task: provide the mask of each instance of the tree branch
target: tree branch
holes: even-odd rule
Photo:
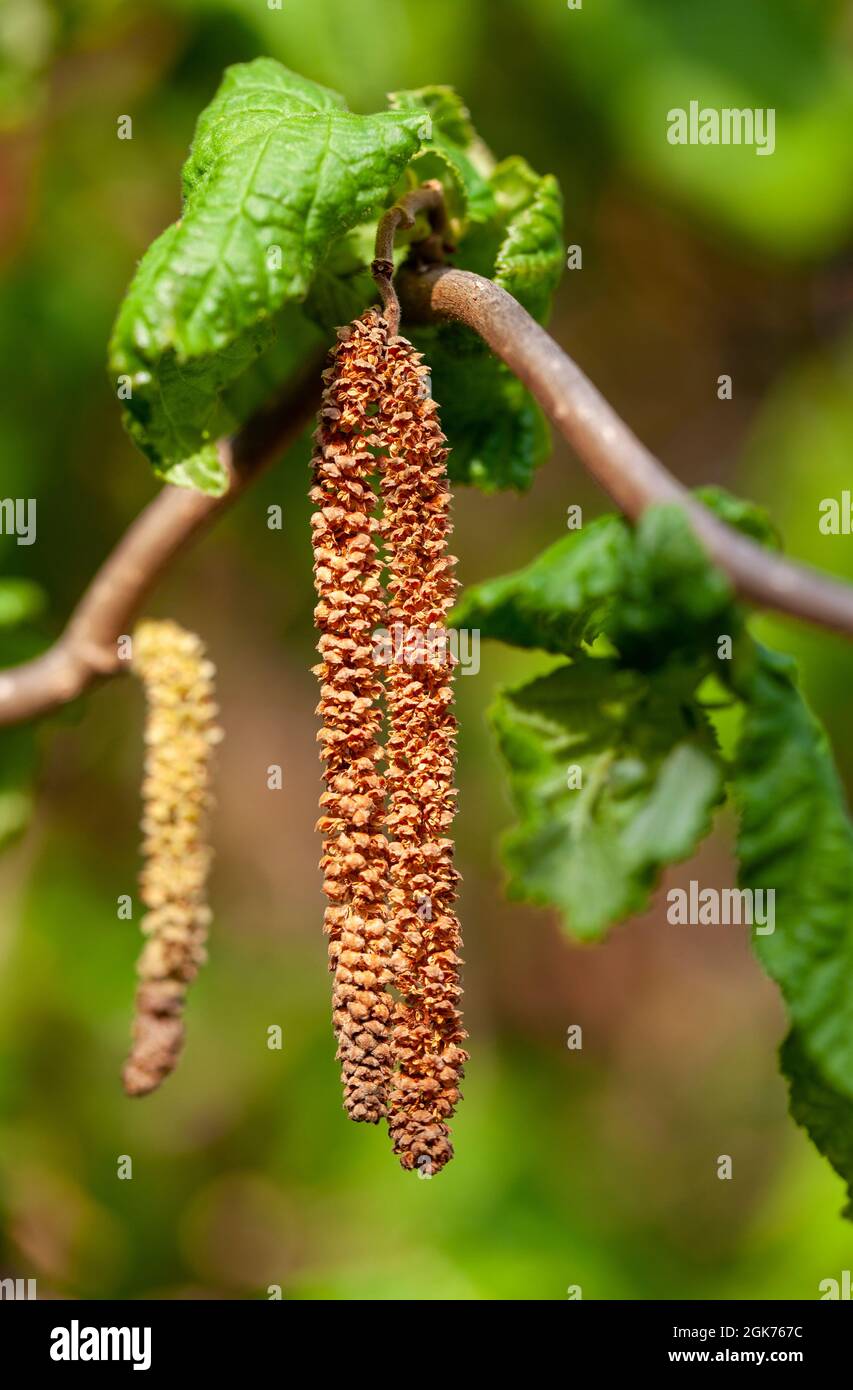
[[[78,697],[93,684],[126,668],[117,655],[117,638],[128,632],[152,588],[171,563],[214,519],[227,510],[270,461],[297,436],[317,408],[322,359],[315,359],[272,407],[259,412],[233,437],[219,442],[219,453],[231,484],[221,498],[167,484],[139,514],[93,578],[56,643],[36,659],[0,672],[0,727],[40,716]]]
[[[510,295],[492,282],[467,272],[429,264],[419,270],[404,267],[397,279],[404,312],[413,321],[458,320],[476,332],[531,391],[594,478],[628,517],[635,520],[653,503],[675,501],[684,506],[709,553],[744,599],[853,637],[853,588],[769,551],[724,524],[697,501],[642,444],[570,358]],[[72,700],[100,680],[121,671],[116,640],[129,629],[151,589],[176,556],[239,496],[266,464],[297,435],[317,407],[321,362],[313,361],[274,407],[255,416],[233,439],[220,442],[220,454],[231,481],[227,494],[217,498],[167,485],[137,517],[86,590],[58,641],[37,659],[0,672],[0,727],[40,716]],[[390,209],[380,225],[374,274],[380,287],[387,279],[393,301],[383,292],[383,301],[392,308],[397,298],[388,270],[397,226],[411,226],[415,211],[429,210],[435,233],[418,250],[434,240],[436,256],[446,244],[441,208],[432,193],[415,189],[408,204]]]
[[[491,281],[471,273],[440,266],[420,271],[403,269],[397,279],[404,315],[413,321],[457,320],[474,330],[528,388],[583,463],[624,514],[635,521],[651,504],[676,501],[687,510],[694,528],[714,562],[728,575],[738,595],[751,602],[853,637],[853,587],[768,550],[726,525],[693,497],[643,445],[573,361],[509,294]]]

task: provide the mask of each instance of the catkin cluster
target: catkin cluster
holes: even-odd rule
[[[396,1066],[389,1107],[389,1131],[403,1167],[434,1173],[453,1156],[447,1122],[460,1098],[459,1085],[466,1056],[461,1045],[465,1035],[459,1011],[460,926],[454,911],[458,874],[453,865],[453,841],[447,836],[455,812],[454,782],[456,723],[452,710],[452,667],[450,648],[429,643],[425,637],[443,630],[456,593],[455,560],[448,552],[450,494],[446,473],[447,450],[429,388],[429,372],[408,342],[398,337],[388,342],[378,429],[385,452],[382,465],[383,537],[388,567],[388,623],[397,636],[385,679],[388,714],[387,778],[389,793],[386,823],[391,841],[391,902],[395,928],[394,981],[401,997],[395,1012],[393,1037]]]
[[[122,1075],[128,1095],[142,1095],[154,1090],[175,1067],[184,1038],[183,1012],[187,988],[205,959],[205,944],[210,915],[206,900],[206,885],[212,854],[207,837],[207,821],[211,803],[211,765],[214,748],[221,738],[213,687],[214,669],[199,638],[171,621],[143,621],[133,635],[133,670],[143,683],[147,702],[142,820],[144,865],[140,877],[141,898],[147,910],[141,928],[147,939],[139,961],[132,1048]]]
[[[384,344],[375,322],[361,320],[341,331],[326,372],[313,461],[312,526],[320,663],[314,670],[321,682],[319,735],[325,783],[317,829],[323,834],[322,870],[328,903],[325,918],[333,983],[333,1023],[341,1065],[345,1107],[353,1119],[375,1123],[385,1115],[391,1060],[389,1033],[392,1005],[388,992],[392,946],[387,919],[388,845],[383,829],[385,785],[380,767],[381,685],[373,660],[374,633],[384,620],[381,567],[376,541],[375,497],[369,479],[376,465],[368,440],[379,393],[378,366]]]
[[[327,787],[321,800],[330,960],[334,975],[334,1016],[347,1108],[354,1119],[388,1119],[392,1142],[404,1167],[434,1173],[452,1156],[447,1122],[459,1098],[464,1035],[459,1011],[460,927],[453,910],[457,878],[448,831],[454,814],[455,721],[452,712],[452,661],[446,643],[438,660],[429,639],[443,630],[456,587],[447,544],[450,528],[445,442],[421,358],[404,338],[390,337],[386,321],[373,309],[340,333],[327,373],[314,459],[313,526],[321,663],[320,735]],[[375,636],[387,625],[396,636],[389,663],[378,660]],[[384,515],[380,523],[370,475],[380,472]],[[379,747],[383,695],[388,715],[387,751]],[[382,588],[383,559],[388,568],[387,600]]]

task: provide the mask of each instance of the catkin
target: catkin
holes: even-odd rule
[[[147,703],[142,821],[144,866],[140,876],[141,898],[147,910],[141,928],[147,939],[139,961],[132,1048],[123,1072],[125,1092],[133,1097],[153,1091],[176,1066],[184,1038],[183,1013],[187,988],[206,958],[205,943],[211,914],[206,902],[206,885],[212,854],[207,837],[207,822],[211,804],[211,767],[213,750],[221,738],[214,695],[214,669],[199,638],[171,621],[144,621],[134,632],[132,668],[143,684]]]
[[[459,1005],[460,927],[454,911],[457,879],[449,830],[454,815],[455,721],[452,711],[452,658],[446,638],[446,617],[455,597],[454,560],[447,550],[450,525],[445,443],[421,358],[404,338],[389,336],[386,320],[374,309],[341,331],[327,372],[316,440],[312,521],[318,606],[321,740],[327,786],[320,803],[330,963],[334,975],[334,1020],[347,1109],[354,1118],[375,1121],[387,1114],[392,1143],[403,1165],[432,1175],[452,1157],[448,1121],[457,1103],[466,1054]],[[371,474],[380,471],[384,516],[377,523]],[[383,692],[388,714],[387,751],[378,746]],[[388,625],[387,658],[378,658],[376,637]],[[381,588],[383,557],[388,569],[388,603]]]
[[[321,683],[319,735],[325,785],[317,828],[323,835],[322,867],[326,897],[325,930],[329,938],[329,964],[333,977],[333,1024],[341,1066],[345,1108],[353,1120],[375,1123],[385,1115],[391,1062],[389,1031],[392,1003],[386,989],[392,978],[386,903],[388,891],[388,844],[383,830],[385,783],[380,767],[381,689],[373,655],[374,635],[385,619],[380,560],[376,545],[375,497],[369,479],[376,466],[370,443],[371,417],[377,403],[383,335],[374,315],[340,330],[327,367],[313,459],[312,527],[320,664],[313,668]]]
[[[446,473],[447,452],[434,401],[430,398],[428,370],[407,340],[396,336],[387,343],[376,431],[381,441],[383,516],[381,529],[388,569],[388,624],[394,638],[385,679],[389,728],[387,746],[388,826],[391,860],[391,900],[396,948],[392,964],[398,995],[392,1036],[396,1067],[389,1102],[389,1132],[403,1167],[433,1174],[452,1157],[448,1120],[460,1098],[459,1085],[467,1055],[461,1045],[465,1037],[459,1009],[460,926],[454,911],[458,874],[453,865],[453,841],[447,836],[455,811],[454,779],[456,723],[452,710],[452,658],[447,640],[446,619],[456,594],[455,560],[448,552],[450,494]]]

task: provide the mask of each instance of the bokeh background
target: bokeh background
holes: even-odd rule
[[[536,659],[485,646],[479,676],[459,679],[461,809],[457,824],[471,1055],[453,1165],[430,1183],[398,1170],[383,1131],[351,1126],[342,1112],[332,1046],[315,820],[318,789],[305,444],[290,453],[166,579],[150,607],[202,632],[218,665],[227,738],[220,763],[212,957],[191,998],[187,1047],[178,1072],[155,1097],[131,1103],[120,1092],[138,946],[137,924],[116,919],[117,895],[135,891],[142,701],[129,681],[112,682],[42,731],[38,805],[29,831],[0,862],[0,1274],[37,1277],[41,1296],[265,1298],[272,1283],[289,1299],[562,1299],[574,1284],[590,1299],[818,1297],[819,1280],[851,1267],[853,1230],[839,1219],[843,1187],[789,1120],[774,1053],[785,1029],[780,1005],[740,929],[667,927],[660,904],[592,950],[570,945],[552,914],[505,903],[494,842],[511,815],[484,715],[497,682],[524,674]],[[766,504],[792,553],[853,579],[853,538],[818,533],[818,503],[853,483],[853,7],[841,0],[596,0],[575,12],[556,0],[285,0],[278,10],[261,0],[5,0],[0,3],[0,496],[38,497],[38,544],[27,549],[0,537],[0,572],[43,584],[42,642],[58,629],[96,565],[157,484],[122,432],[104,350],[118,300],[147,242],[178,214],[179,174],[196,118],[227,64],[265,53],[345,93],[355,110],[377,109],[387,90],[437,81],[456,84],[497,156],[519,152],[563,182],[567,242],[583,246],[583,269],[565,273],[552,330],[644,439],[686,483],[718,482]],[[608,506],[560,443],[528,495],[456,497],[456,549],[465,583],[519,566],[558,535],[569,503],[594,516]],[[849,729],[853,647],[828,635],[761,618],[760,634],[800,657],[806,691],[831,733],[844,778],[853,777]],[[776,107],[776,152],[668,146],[665,112],[689,104]],[[696,862],[678,867],[663,885],[731,883],[731,819],[725,811]],[[283,766],[284,791],[267,791],[266,767]],[[266,507],[283,505],[284,530],[267,530]],[[717,1155],[733,1156],[733,1181],[716,1179]],[[133,116],[133,141],[115,138],[120,114]],[[733,376],[733,400],[717,400],[719,374]],[[583,1026],[583,1051],[566,1049],[570,1025]],[[133,1157],[133,1180],[117,1180],[119,1155]],[[266,1047],[269,1025],[283,1028],[282,1051]]]

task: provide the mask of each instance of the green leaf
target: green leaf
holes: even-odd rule
[[[497,283],[514,296],[537,321],[544,323],[549,315],[552,297],[563,270],[565,253],[562,216],[562,200],[559,185],[552,175],[538,176],[521,157],[513,157],[500,164],[492,174],[491,183],[505,221],[505,232],[497,253],[494,277]]]
[[[537,468],[549,458],[551,445],[549,427],[539,407],[519,381],[468,330],[452,325],[413,334],[417,346],[426,352],[432,373],[432,393],[440,405],[442,426],[450,444],[449,473],[452,483],[474,485],[487,494],[509,488],[521,491],[530,487]]]
[[[32,580],[20,578],[1,578],[0,583],[0,630],[10,629],[41,616],[46,606],[45,593],[38,584]]]
[[[265,345],[273,340],[267,324],[227,350],[181,364],[171,350],[161,358],[156,370],[137,372],[132,379],[132,396],[126,403],[125,426],[136,444],[149,458],[159,476],[173,485],[192,486],[216,496],[227,490],[228,479],[217,453],[215,439],[230,432],[239,421],[227,410],[224,394],[233,382],[243,376],[261,356]]]
[[[738,497],[719,486],[706,486],[695,489],[694,496],[726,523],[767,547],[776,550],[782,549],[781,538],[772,520],[764,508],[752,502]]]
[[[795,1030],[786,1039],[780,1050],[780,1064],[790,1086],[790,1111],[795,1122],[805,1129],[818,1150],[829,1162],[846,1183],[848,1201],[841,1214],[853,1222],[853,1101],[828,1085],[809,1057]]]
[[[418,89],[391,93],[388,98],[391,109],[402,112],[415,111],[427,115],[420,128],[422,146],[414,158],[410,171],[412,182],[419,184],[431,178],[438,178],[442,183],[456,238],[463,236],[470,223],[486,223],[496,216],[497,209],[486,166],[491,164],[491,158],[477,140],[468,110],[454,89],[448,86],[432,85]]]
[[[503,839],[510,895],[561,908],[570,932],[582,939],[598,938],[609,925],[644,907],[661,867],[688,856],[707,831],[722,789],[722,775],[711,731],[684,678],[667,681],[620,668],[616,661],[581,654],[569,665],[500,696],[491,715],[508,771],[519,824]],[[568,769],[581,768],[582,787],[569,787]]]
[[[224,485],[210,449],[224,422],[219,409],[222,392],[270,343],[269,321],[287,302],[303,300],[332,244],[381,206],[417,149],[424,113],[387,111],[367,116],[349,113],[339,96],[294,74],[269,58],[229,68],[212,103],[201,116],[183,178],[184,202],[181,219],[156,240],[143,260],[117,319],[110,350],[111,372],[130,378],[132,394],[126,405],[132,434],[162,476],[216,492]]]
[[[453,626],[479,630],[483,637],[497,639],[516,646],[572,655],[582,642],[591,642],[601,631],[616,593],[621,589],[631,533],[627,523],[617,516],[605,516],[577,531],[569,532],[523,570],[466,589],[452,616]]]
[[[499,698],[493,718],[510,777],[519,825],[506,836],[504,850],[513,895],[561,907],[574,934],[588,938],[643,905],[659,868],[689,854],[707,829],[723,783],[722,764],[696,691],[712,672],[723,690],[739,700],[740,736],[733,764],[726,769],[740,814],[740,888],[775,892],[773,932],[755,929],[756,953],[783,993],[795,1029],[781,1056],[791,1084],[791,1112],[850,1185],[853,1174],[853,833],[826,736],[797,689],[794,662],[752,644],[727,580],[714,569],[679,505],[650,508],[634,531],[612,516],[563,538],[524,570],[469,590],[453,612],[454,623],[520,646],[570,654],[570,665]],[[699,498],[731,524],[767,546],[779,542],[764,513],[718,489],[705,489]],[[716,660],[716,641],[723,631],[735,637],[731,662]],[[600,636],[616,654],[603,659],[583,649]],[[572,763],[583,768],[583,787],[570,791],[565,774]]]
[[[304,306],[305,315],[328,336],[338,327],[353,321],[376,297],[376,287],[369,270],[373,256],[376,231],[375,220],[360,225],[335,242],[315,276]],[[406,253],[401,247],[396,254],[400,260]]]
[[[732,589],[727,577],[712,565],[683,508],[677,502],[648,507],[637,523],[626,569],[625,597],[629,606],[628,615],[620,619],[619,630],[649,636],[670,629],[675,622],[689,621],[703,626],[723,613],[731,603]]]
[[[671,504],[648,509],[633,532],[625,520],[609,514],[559,539],[524,569],[466,590],[455,611],[455,625],[479,629],[482,635],[518,646],[572,655],[580,641],[590,642],[604,630],[625,658],[644,668],[677,660],[694,659],[708,653],[722,622],[739,629],[740,621],[731,605],[731,589],[725,577],[712,568],[681,507]],[[702,495],[716,510],[725,507],[733,517],[736,502],[720,489]],[[739,515],[751,520],[758,509],[745,508]]]
[[[796,687],[794,662],[789,658],[756,647],[753,662],[735,671],[735,688],[746,703],[733,783],[740,814],[739,854],[741,887],[775,891],[776,924],[774,933],[755,937],[755,948],[765,968],[781,989],[802,1045],[825,1079],[846,1098],[853,1099],[853,836],[842,789],[824,732]]]
[[[550,426],[532,396],[470,331],[453,324],[416,334],[417,342],[428,354],[432,369],[434,394],[441,406],[443,427],[451,444],[450,475],[453,482],[474,485],[487,493],[506,488],[527,489],[537,468],[551,455]],[[494,167],[487,181],[488,199],[483,198],[480,175],[487,162],[475,140],[468,149],[478,153],[477,180],[465,175],[469,225],[456,258],[461,267],[497,280],[541,322],[547,319],[552,294],[563,266],[562,209],[559,187],[551,175],[541,179],[521,158],[511,158]],[[422,160],[419,156],[411,168],[421,171]]]

